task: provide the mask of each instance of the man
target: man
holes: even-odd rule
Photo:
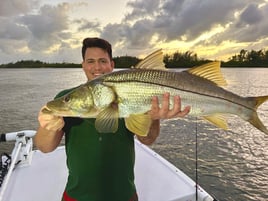
[[[134,183],[134,163],[135,159],[134,146],[134,134],[125,128],[124,120],[119,120],[119,127],[117,132],[113,134],[109,133],[98,133],[94,126],[94,119],[66,118],[45,114],[40,111],[38,118],[40,125],[34,140],[37,148],[44,152],[52,152],[59,144],[65,133],[65,140],[67,159],[67,166],[69,170],[69,174],[67,183],[63,197],[64,201],[134,201],[138,200]],[[112,49],[110,43],[100,38],[87,38],[83,40],[82,55],[83,59],[82,66],[88,80],[91,80],[106,73],[112,72],[114,67],[114,63],[112,59]],[[160,109],[157,96],[152,99],[152,107],[149,113],[152,117],[153,121],[147,136],[145,137],[136,136],[142,143],[149,145],[153,143],[159,134],[160,126],[160,119],[164,119],[185,116],[191,108],[187,107],[181,112],[179,96],[174,98],[175,103],[173,108],[169,110],[169,93],[163,95],[162,107]],[[59,93],[56,97],[60,97],[73,89],[69,89]]]

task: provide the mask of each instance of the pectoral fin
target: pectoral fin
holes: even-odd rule
[[[101,111],[97,116],[95,122],[95,128],[96,128],[98,132],[103,133],[114,133],[117,131],[118,127],[118,123],[119,113],[117,108],[111,106]]]
[[[148,133],[151,125],[152,120],[150,116],[151,115],[145,114],[132,114],[127,118],[125,118],[125,123],[127,128],[132,132],[137,135],[142,136],[147,136]]]
[[[203,118],[210,122],[218,127],[222,128],[222,129],[226,130],[228,129],[228,125],[226,121],[225,116],[222,114],[212,114],[214,115],[204,116],[203,117]]]

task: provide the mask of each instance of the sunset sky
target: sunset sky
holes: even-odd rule
[[[239,53],[241,49],[252,50],[268,49],[268,0],[172,0],[100,0],[96,1],[90,0],[0,0],[0,64],[25,60],[39,60],[47,62],[72,62],[81,63],[81,43],[84,37],[103,37],[113,44],[114,56],[121,56],[125,55],[141,57],[161,47],[165,53],[176,51],[184,52],[189,50],[197,53],[198,57],[216,60],[226,60],[232,55]]]

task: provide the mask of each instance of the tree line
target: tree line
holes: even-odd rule
[[[248,51],[248,50],[243,49],[237,54],[236,54],[230,58],[226,62],[222,61],[221,64],[222,67],[267,67],[268,69],[268,50],[266,50],[262,49],[257,51],[255,50]],[[183,67],[184,68],[201,65],[205,63],[211,62],[213,60],[203,59],[198,57],[196,53],[189,51],[184,52],[180,52],[176,51],[178,52],[173,53],[173,55],[167,55],[169,54],[164,55],[164,62],[168,68],[179,68]]]
[[[248,50],[243,49],[237,54],[236,54],[230,58],[225,62],[222,61],[221,67],[268,67],[268,50],[261,49],[257,51],[255,50],[248,51]],[[177,51],[171,54],[165,54],[163,60],[167,68],[188,68],[193,66],[197,66],[211,61],[211,60],[199,58],[195,52],[189,51],[183,52]],[[0,68],[81,68],[81,64],[69,63],[48,63],[37,60],[23,60],[13,63],[4,64],[0,65]],[[116,68],[128,68],[136,65],[140,60],[139,58],[131,56],[120,56],[118,57],[114,57],[115,64]]]
[[[239,54],[235,55],[230,58],[228,62],[225,63],[226,66],[238,66],[245,67],[243,66],[252,67],[256,66],[261,67],[268,67],[268,50],[264,50],[262,49],[257,51],[255,50],[247,51],[249,50],[242,49]]]
[[[22,60],[14,63],[2,64],[1,63],[0,68],[72,68],[81,67],[81,64],[69,63],[64,63],[66,62],[60,63],[48,63],[37,60]]]

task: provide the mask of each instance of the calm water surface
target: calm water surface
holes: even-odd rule
[[[181,120],[170,120],[162,121],[161,132],[160,136],[152,148],[192,178],[195,179],[195,144],[196,134],[198,137],[198,178],[199,184],[209,192],[220,200],[253,201],[257,200],[264,201],[268,200],[268,136],[262,133],[244,121],[232,115],[228,120],[230,130],[225,131],[218,129],[204,121],[194,118],[189,117]],[[53,98],[60,90],[73,87],[87,81],[81,69],[0,69],[0,133],[16,131],[26,129],[37,129],[37,115],[40,107]],[[227,89],[243,96],[247,96],[268,95],[268,69],[223,69],[223,72],[229,84]],[[260,117],[266,126],[268,126],[268,103],[264,103],[258,111]],[[2,143],[0,146],[0,153],[5,152],[10,152],[13,145],[12,143]]]

